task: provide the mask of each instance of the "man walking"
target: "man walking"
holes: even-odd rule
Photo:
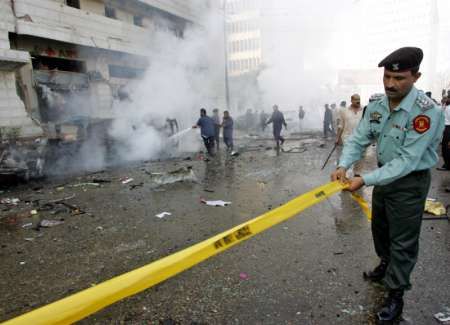
[[[214,122],[215,134],[215,140],[217,151],[219,151],[220,135],[220,131],[221,123],[219,114],[219,110],[216,108],[214,109],[213,110],[213,114],[212,118]]]
[[[286,129],[287,128],[287,124],[284,117],[283,113],[279,111],[278,106],[274,104],[273,108],[273,112],[271,118],[267,121],[267,125],[271,123],[273,124],[273,133],[274,139],[276,143],[277,149],[285,142],[285,140],[281,135],[282,126],[284,125]]]
[[[336,144],[345,144],[349,138],[352,134],[353,130],[357,127],[362,117],[362,111],[360,101],[360,97],[357,93],[351,96],[351,105],[347,108],[343,108],[339,110],[339,114],[337,120],[337,129]],[[354,176],[360,176],[363,168],[363,160],[360,160],[353,164],[353,172]]]
[[[442,108],[444,112],[445,118],[445,127],[442,140],[442,155],[444,162],[443,166],[438,168],[437,169],[437,170],[444,171],[450,171],[450,98],[447,98],[443,104],[442,103]]]
[[[299,131],[301,132],[303,129],[303,121],[305,116],[305,112],[302,105],[301,107],[300,105],[299,110],[298,116],[299,118]]]
[[[333,121],[333,117],[331,109],[330,109],[328,104],[325,104],[325,110],[323,123],[323,127],[324,137],[327,138],[329,133],[331,133],[332,135],[333,125],[332,127]]]
[[[355,131],[345,144],[337,169],[332,175],[332,180],[339,180],[349,183],[348,191],[354,192],[365,185],[370,186],[374,185],[372,203],[372,232],[375,250],[381,261],[379,265],[372,271],[364,274],[366,279],[372,281],[381,281],[390,292],[382,308],[377,314],[379,321],[393,321],[401,315],[403,308],[403,292],[411,288],[410,275],[417,261],[419,237],[423,212],[430,184],[430,168],[438,162],[438,156],[436,151],[444,126],[443,112],[425,94],[413,86],[420,77],[419,67],[424,55],[420,48],[406,47],[395,51],[380,62],[378,67],[384,67],[383,80],[386,96],[369,104],[363,118]],[[352,164],[361,159],[364,150],[373,141],[377,141],[377,155],[379,168],[361,176],[347,180],[346,171]]]
[[[228,111],[224,111],[222,126],[223,128],[223,138],[224,142],[227,147],[227,152],[232,152],[233,150],[233,127],[234,123],[233,120]]]
[[[200,117],[196,124],[192,127],[195,128],[200,127],[201,132],[201,136],[204,142],[205,147],[207,151],[210,156],[214,156],[214,151],[215,131],[215,127],[214,122],[208,115],[207,117],[206,109],[202,108],[200,111]]]

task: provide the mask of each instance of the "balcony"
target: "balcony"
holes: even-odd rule
[[[141,55],[145,55],[149,50],[144,46],[149,43],[151,31],[128,23],[108,18],[97,14],[74,8],[48,0],[14,0],[14,6],[16,17],[23,17],[17,19],[16,26],[16,33],[20,35],[27,35],[50,39],[80,45]]]

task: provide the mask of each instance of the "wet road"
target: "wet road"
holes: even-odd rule
[[[0,231],[0,320],[8,319],[163,257],[257,216],[329,180],[329,175],[334,166],[332,161],[322,173],[320,168],[332,145],[320,148],[320,140],[311,139],[300,142],[290,140],[286,146],[307,148],[303,153],[282,153],[279,157],[265,147],[270,143],[251,141],[251,150],[235,158],[221,157],[208,163],[195,159],[145,163],[96,174],[21,186],[1,194],[0,198],[17,196],[21,201],[18,206],[1,212]],[[291,219],[157,286],[107,308],[79,323],[86,324],[103,324],[116,323],[141,324],[373,324],[373,310],[378,309],[384,290],[363,281],[362,272],[376,265],[369,224],[360,210],[345,192],[334,196]],[[405,324],[429,324],[434,322],[433,315],[450,307],[450,236],[449,223],[445,221],[424,221],[422,230],[419,261],[413,274],[413,289],[406,294]],[[185,181],[157,187],[151,174],[192,166],[198,182]],[[433,171],[433,184],[429,196],[449,204],[450,200],[443,186],[450,186],[450,173]],[[66,202],[87,212],[83,214],[72,214],[67,206],[57,214],[56,206],[29,217],[29,211],[52,200],[74,196]],[[50,228],[33,229],[40,219],[64,219],[64,223]],[[209,207],[200,203],[201,198],[233,202],[228,208]],[[97,185],[72,186],[94,180],[110,181]],[[162,219],[154,217],[164,210],[173,214]],[[134,177],[133,183],[122,184],[123,177]]]

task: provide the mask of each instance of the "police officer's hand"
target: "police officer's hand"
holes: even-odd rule
[[[341,167],[340,167],[334,171],[331,175],[331,180],[334,181],[348,182],[348,180],[346,176],[346,169]]]
[[[194,129],[199,127],[197,125],[193,125],[192,128]]]
[[[364,181],[362,177],[355,177],[349,180],[349,187],[346,189],[344,190],[352,192],[356,191],[361,188],[364,184]]]

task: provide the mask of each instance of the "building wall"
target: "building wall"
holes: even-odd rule
[[[80,0],[80,9],[67,6],[65,0],[14,0],[14,8],[17,19],[12,14],[11,7],[9,16],[0,20],[0,28],[9,21],[9,31],[13,32],[14,53],[26,54],[26,60],[16,70],[25,93],[23,97],[28,109],[35,113],[39,111],[38,97],[33,80],[33,68],[31,64],[29,53],[35,56],[68,59],[83,62],[85,69],[84,73],[96,76],[89,81],[89,100],[84,108],[92,118],[113,118],[112,103],[119,87],[131,81],[133,79],[110,76],[110,65],[145,70],[149,63],[148,55],[164,57],[164,53],[151,53],[148,45],[152,42],[153,31],[162,26],[156,22],[154,15],[145,16],[144,13],[153,12],[160,18],[167,19],[169,24],[173,21],[196,25],[201,29],[210,27],[206,19],[210,12],[215,12],[214,28],[219,28],[218,34],[210,35],[204,39],[215,50],[207,54],[208,58],[202,68],[210,74],[211,102],[222,107],[225,105],[225,80],[223,15],[220,14],[220,2],[204,0],[182,1],[150,1],[132,0],[126,1],[112,0],[107,3],[116,9],[116,19],[105,17],[105,2],[100,0]],[[134,25],[134,16],[142,13],[143,27]],[[0,32],[0,48],[10,46],[1,40],[8,39],[7,33]],[[19,99],[21,106],[15,102],[21,112],[26,113],[23,104]],[[8,75],[8,87],[12,86],[10,79],[14,72]],[[30,125],[23,121],[15,120],[20,125]],[[11,99],[8,99],[8,111],[11,111]],[[147,5],[154,6],[148,10],[141,9]],[[4,99],[0,91],[0,100]],[[1,5],[10,2],[2,1]],[[20,114],[15,112],[12,117]],[[0,14],[5,13],[1,9]]]
[[[233,0],[227,0],[227,38],[228,72],[231,77],[235,77],[258,70],[262,62],[261,35],[261,18],[260,3],[255,1]]]
[[[10,45],[8,33],[14,31],[14,16],[9,1],[1,1],[0,4],[0,126],[2,137],[8,136],[8,134],[16,133],[20,137],[29,137],[40,136],[42,132],[41,128],[31,119],[28,113],[25,109],[25,105],[20,99],[17,93],[15,69],[29,61],[29,55],[25,52],[14,51],[10,49]]]

